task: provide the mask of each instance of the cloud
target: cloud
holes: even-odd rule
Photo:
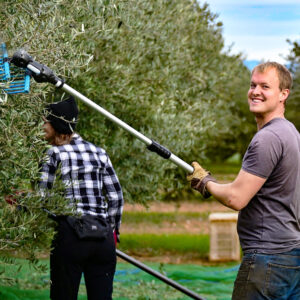
[[[233,44],[231,53],[236,53],[243,52],[247,57],[247,59],[260,60],[267,60],[271,59],[284,63],[284,58],[289,54],[291,47],[286,40],[296,41],[300,39],[300,4],[299,0],[287,0],[283,2],[282,0],[253,0],[249,1],[241,0],[208,0],[207,2],[210,6],[211,12],[218,14],[218,21],[223,21],[223,35],[226,47]]]
[[[262,36],[251,35],[245,36],[237,36],[231,37],[235,40],[240,41],[234,45],[231,52],[232,54],[243,53],[247,60],[274,60],[280,63],[285,63],[286,61],[285,57],[290,53],[289,49],[291,48],[286,41],[286,36],[277,36],[275,40],[273,37],[268,35]],[[295,35],[292,39],[297,39]]]
[[[234,19],[226,20],[226,23],[224,25],[223,32],[232,35],[232,36],[237,35],[252,35],[263,36],[268,35],[276,37],[276,36],[280,36],[284,35],[288,38],[293,35],[295,35],[299,32],[300,22],[293,20],[284,21],[280,20],[268,20],[268,21],[260,19],[256,19],[252,17],[247,18],[239,19]],[[298,34],[298,39],[300,37]]]

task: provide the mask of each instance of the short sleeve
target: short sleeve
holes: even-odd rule
[[[264,178],[268,178],[280,160],[282,156],[283,148],[280,140],[278,136],[274,132],[265,130],[256,134],[251,142],[243,159],[242,168],[245,171],[254,175]]]

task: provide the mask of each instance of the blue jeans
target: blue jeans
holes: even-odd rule
[[[259,253],[255,250],[250,253],[246,253],[243,258],[234,286],[232,300],[300,300],[300,249],[295,249],[288,252],[277,254],[265,254]]]

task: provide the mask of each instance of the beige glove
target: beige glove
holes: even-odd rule
[[[190,175],[187,176],[187,180],[191,182],[191,187],[196,190],[200,192],[204,198],[208,198],[212,195],[207,191],[206,186],[207,182],[210,181],[216,182],[215,178],[212,177],[209,172],[202,168],[198,162],[193,162],[192,165],[194,169],[194,172]]]

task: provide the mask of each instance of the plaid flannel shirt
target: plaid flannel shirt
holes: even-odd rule
[[[51,189],[56,178],[58,169],[60,169],[60,176],[65,187],[65,196],[69,199],[71,204],[76,206],[76,212],[83,214],[88,214],[96,216],[101,216],[107,219],[116,233],[119,233],[124,202],[122,191],[119,181],[108,155],[103,149],[92,144],[84,140],[76,133],[69,144],[60,146],[52,146],[47,152],[47,157],[42,166],[41,175],[41,179],[39,185],[42,190]],[[102,194],[105,190],[106,195]]]

